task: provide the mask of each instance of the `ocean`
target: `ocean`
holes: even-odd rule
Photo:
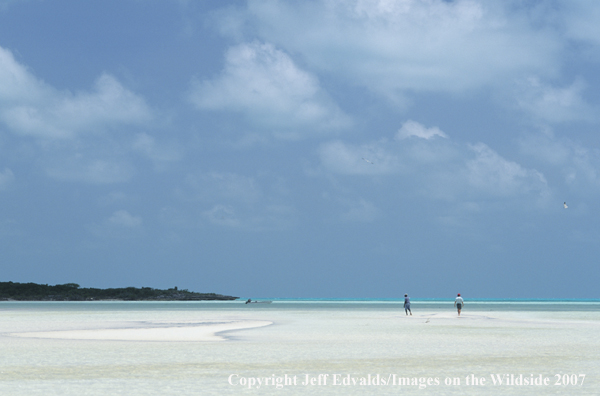
[[[33,395],[269,395],[273,394],[374,395],[421,394],[444,395],[541,395],[600,395],[600,300],[466,300],[460,319],[451,300],[413,299],[411,306],[413,315],[406,316],[400,300],[364,300],[274,299],[271,304],[244,304],[244,300],[221,302],[0,302],[0,396]]]

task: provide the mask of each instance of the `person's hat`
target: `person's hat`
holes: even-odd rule
[[[458,296],[460,296],[460,293],[458,293]]]

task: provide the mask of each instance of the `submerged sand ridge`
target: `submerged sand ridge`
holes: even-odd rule
[[[74,330],[69,330],[34,332],[11,333],[6,335],[14,337],[59,339],[72,340],[101,340],[124,341],[179,341],[183,342],[198,341],[210,342],[227,340],[222,334],[229,331],[255,328],[269,325],[273,322],[261,320],[232,320],[230,321],[211,321],[180,323],[151,322],[135,323],[135,327]]]

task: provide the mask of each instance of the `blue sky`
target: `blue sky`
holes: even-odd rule
[[[174,287],[244,296],[309,297],[451,297],[459,292],[467,297],[512,298],[598,298],[600,183],[600,3],[591,1],[366,1],[142,1],[0,0],[0,268],[4,282],[77,283],[86,287]]]

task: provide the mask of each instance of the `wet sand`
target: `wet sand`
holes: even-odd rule
[[[158,322],[137,324],[137,327],[75,330],[13,333],[6,334],[13,337],[58,339],[69,340],[100,340],[123,341],[144,341],[171,342],[175,341],[184,342],[217,342],[226,340],[223,334],[228,331],[247,329],[269,325],[273,322],[265,321],[239,320],[241,321],[225,321],[193,323],[162,323]]]

